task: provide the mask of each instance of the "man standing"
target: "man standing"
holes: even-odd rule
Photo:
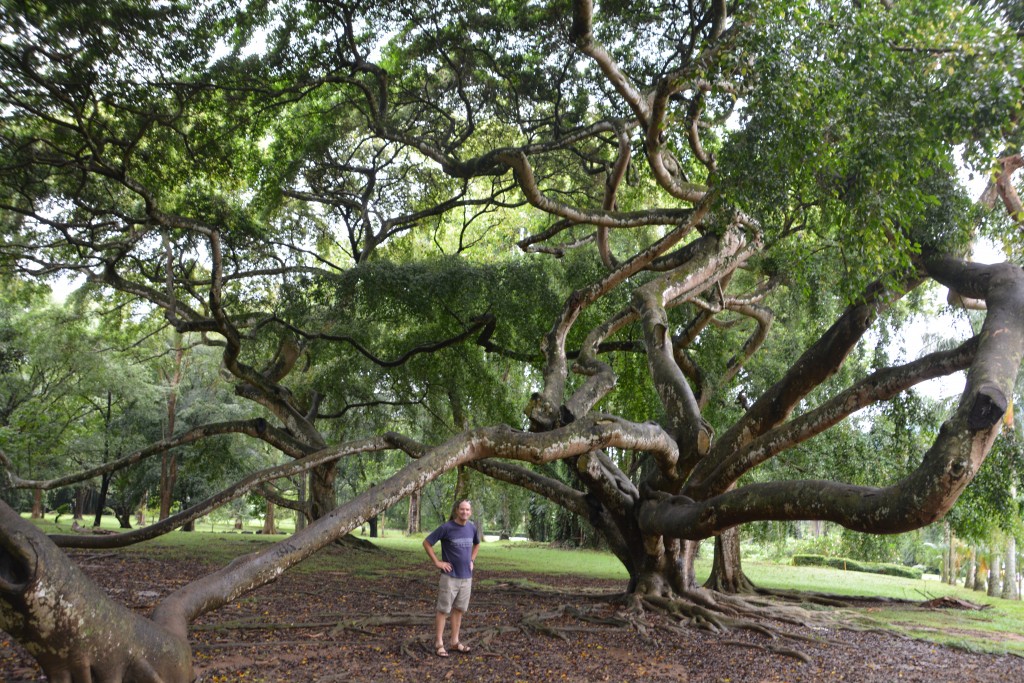
[[[435,653],[440,657],[448,657],[448,652],[444,646],[443,633],[447,617],[451,615],[451,649],[460,652],[469,652],[470,648],[460,641],[461,618],[468,608],[471,590],[473,568],[480,542],[480,535],[474,524],[468,521],[473,511],[469,500],[463,500],[458,503],[454,517],[433,531],[422,543],[427,554],[441,572],[435,619]],[[437,541],[441,542],[442,557],[439,561],[432,547]]]

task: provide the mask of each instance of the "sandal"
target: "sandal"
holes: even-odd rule
[[[449,655],[443,644],[435,645],[435,654],[439,657],[445,658],[449,656]]]
[[[456,642],[458,643],[453,643],[452,648],[454,650],[461,653],[467,653],[471,651],[471,647],[468,646],[460,642]]]

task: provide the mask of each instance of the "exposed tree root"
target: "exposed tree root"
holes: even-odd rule
[[[611,593],[604,591],[587,591],[569,592],[539,584],[532,583],[524,580],[506,580],[491,585],[492,589],[515,594],[538,595],[559,595],[568,600],[577,601],[581,600],[606,602],[622,598],[624,593],[618,592]]]
[[[340,547],[371,552],[383,552],[380,548],[367,539],[359,538],[353,534],[349,533],[335,541],[336,545]]]
[[[286,640],[272,638],[267,640],[237,641],[225,641],[209,643],[197,643],[192,646],[193,651],[198,652],[202,652],[220,650],[227,650],[234,651],[243,648],[247,648],[267,651],[276,648],[294,646],[307,646],[311,643],[309,638]]]
[[[535,633],[557,638],[566,641],[568,640],[564,630],[553,626],[549,626],[546,622],[564,615],[561,610],[552,612],[527,614],[523,617],[521,623],[525,630],[531,631]]]
[[[266,630],[281,631],[291,629],[322,628],[330,628],[329,635],[332,639],[343,631],[351,631],[368,635],[374,635],[368,628],[376,626],[406,625],[424,628],[434,623],[431,616],[418,614],[403,614],[375,615],[353,618],[348,614],[322,614],[312,619],[299,622],[268,622],[257,616],[221,622],[214,624],[197,624],[191,630],[213,632],[239,630]]]
[[[856,597],[825,593],[781,590],[758,588],[757,594],[800,604],[810,604],[831,607],[848,608],[856,605],[873,604],[918,604],[918,600],[880,596]]]
[[[510,633],[520,632],[568,641],[571,634],[623,629],[651,638],[658,631],[684,638],[696,628],[718,634],[745,631],[761,636],[763,640],[727,639],[722,643],[750,648],[808,663],[812,659],[796,645],[802,642],[820,643],[826,638],[792,631],[781,627],[786,624],[822,631],[826,629],[875,630],[853,618],[841,618],[836,611],[805,610],[801,605],[822,603],[823,598],[832,608],[846,604],[827,597],[790,593],[777,595],[767,590],[748,595],[733,595],[698,589],[679,595],[641,594],[598,594],[572,595],[533,585],[506,583],[497,588],[514,593],[559,594],[572,599],[554,609],[524,615],[518,623],[489,628],[464,628],[463,634],[473,640],[478,656],[489,656],[491,645]],[[416,613],[356,616],[349,613],[321,613],[299,622],[267,622],[256,616],[193,627],[202,631],[322,629],[324,637],[334,640],[343,632],[374,635],[373,627],[402,625],[412,627],[417,635],[402,642],[399,647],[403,655],[417,660],[433,654],[432,639],[423,636],[433,623],[432,615]],[[596,605],[580,607],[581,596]]]
[[[992,605],[975,603],[951,596],[944,596],[926,601],[920,605],[931,609],[952,609],[976,611],[991,609]]]
[[[570,618],[600,627],[630,629],[646,637],[658,630],[684,636],[688,630],[694,628],[720,634],[743,630],[763,636],[768,642],[760,644],[737,640],[722,641],[760,649],[807,663],[812,658],[793,644],[820,642],[825,638],[792,631],[778,626],[787,624],[801,628],[822,631],[838,628],[858,628],[849,620],[838,618],[834,611],[805,609],[804,605],[813,604],[831,608],[844,607],[849,605],[833,596],[794,593],[780,594],[759,589],[753,593],[741,595],[726,594],[697,588],[682,595],[640,594],[620,594],[589,597],[620,607],[614,614],[600,613],[572,606],[564,606],[554,611],[529,615],[523,619],[520,628],[552,637],[566,639],[567,633],[584,629],[551,622]],[[552,592],[530,586],[514,586],[514,590],[526,592]]]
[[[763,650],[776,654],[793,657],[803,663],[808,664],[812,662],[811,658],[803,652],[789,648],[779,647],[736,640],[723,640],[723,644]]]
[[[480,647],[479,649],[486,649],[498,638],[504,635],[518,631],[520,627],[512,626],[502,626],[502,627],[483,629],[469,629],[468,633],[473,634],[474,639]]]

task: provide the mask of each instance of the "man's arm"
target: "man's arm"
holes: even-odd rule
[[[431,544],[425,539],[423,543],[423,546],[428,556],[437,568],[446,573],[450,573],[452,570],[452,566],[449,562],[439,561]],[[475,557],[476,551],[476,547],[474,546],[473,556]]]

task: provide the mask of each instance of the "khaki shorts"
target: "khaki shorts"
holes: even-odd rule
[[[438,595],[436,608],[438,613],[449,614],[453,608],[460,612],[467,612],[469,604],[472,584],[472,579],[461,579],[442,574],[440,577]]]

